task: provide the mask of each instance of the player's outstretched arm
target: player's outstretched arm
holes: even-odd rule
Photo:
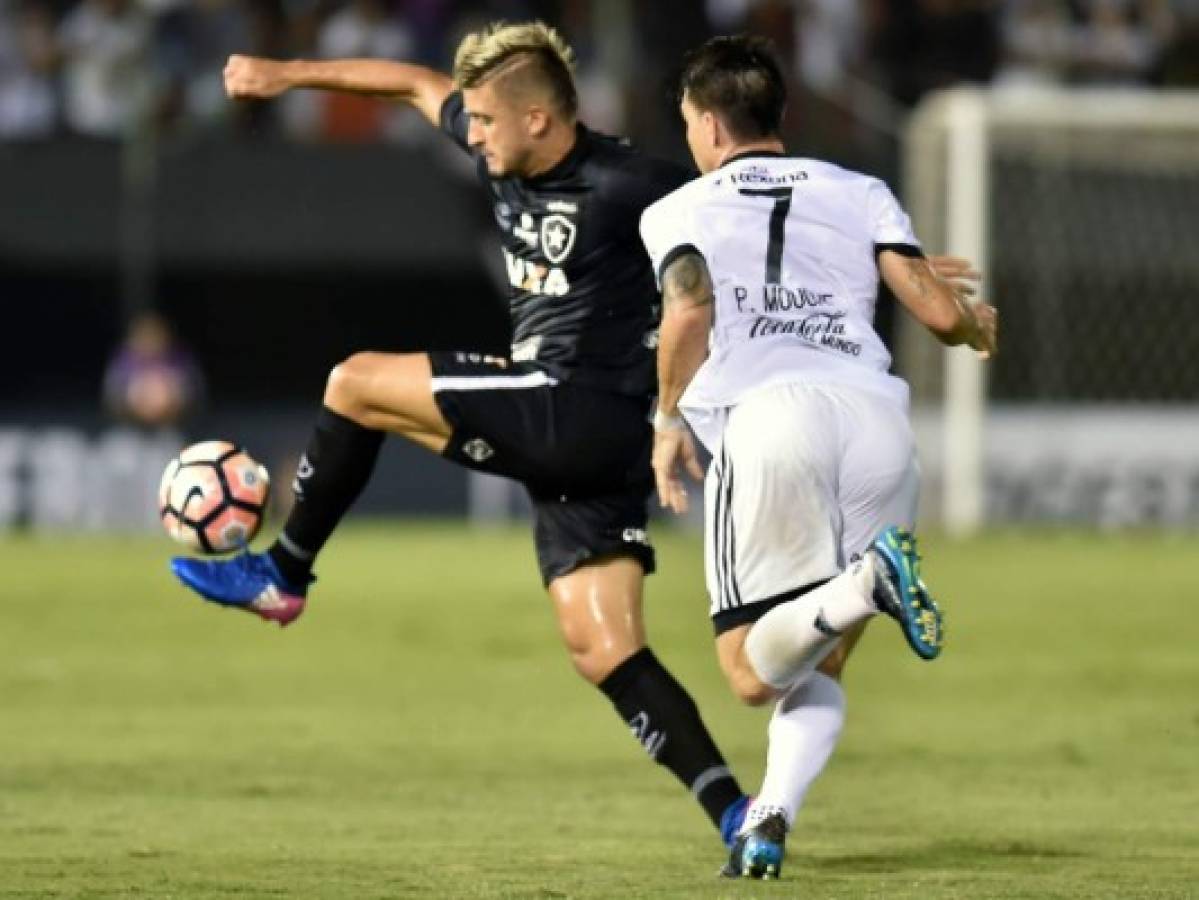
[[[452,79],[448,75],[422,66],[378,59],[353,59],[314,61],[304,60],[281,61],[242,55],[232,55],[224,68],[225,90],[231,99],[270,99],[294,88],[308,88],[353,93],[405,102],[415,107],[433,124],[438,125],[442,104],[453,89]]]
[[[655,436],[652,462],[661,505],[681,514],[688,509],[687,493],[679,471],[680,463],[695,479],[702,479],[703,475],[692,439],[678,412],[678,401],[707,356],[708,336],[712,324],[714,299],[711,278],[702,256],[694,252],[684,252],[665,267],[662,277],[663,316],[659,335],[658,358],[658,410],[655,416]]]
[[[977,281],[977,275],[966,261],[950,257],[936,257],[933,262],[922,257],[913,257],[885,249],[879,256],[880,273],[887,286],[905,307],[940,340],[947,345],[968,345],[984,358],[989,358],[997,352],[997,320],[995,308],[974,298],[972,282]]]

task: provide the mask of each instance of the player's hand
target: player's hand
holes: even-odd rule
[[[927,259],[936,275],[949,283],[957,300],[974,321],[975,326],[966,343],[984,359],[990,359],[997,351],[997,309],[975,297],[982,274],[965,258],[947,255],[934,255]]]
[[[981,272],[974,268],[972,263],[965,258],[946,255],[935,255],[927,258],[929,263],[936,275],[948,282],[960,299],[967,299],[973,297],[977,292],[978,284],[981,280]]]
[[[232,99],[269,99],[284,93],[291,85],[285,75],[285,64],[278,61],[242,55],[231,55],[224,69],[224,82],[227,95]]]
[[[660,505],[680,515],[688,511],[688,495],[681,476],[680,465],[697,481],[702,480],[703,474],[692,438],[685,426],[674,428],[659,429],[654,432],[652,463]]]
[[[975,321],[975,326],[973,334],[967,342],[970,347],[978,352],[980,357],[984,359],[991,359],[997,352],[997,310],[993,306],[981,301],[967,301]]]

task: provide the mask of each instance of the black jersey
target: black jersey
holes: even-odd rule
[[[625,142],[579,126],[576,144],[554,168],[533,178],[492,177],[481,157],[477,159],[479,176],[490,195],[501,236],[510,291],[509,302],[513,328],[512,360],[532,363],[559,380],[635,395],[655,394],[654,354],[660,309],[651,263],[638,237],[641,211],[694,176],[687,169],[645,156]],[[448,96],[440,112],[441,128],[467,151],[468,120],[460,91]]]

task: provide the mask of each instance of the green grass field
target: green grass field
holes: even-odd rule
[[[889,621],[873,625],[847,675],[851,714],[841,746],[800,817],[782,883],[722,882],[713,876],[724,854],[699,811],[665,771],[649,764],[601,696],[574,676],[558,641],[524,530],[481,532],[443,525],[350,528],[331,544],[309,612],[288,631],[194,601],[171,581],[166,539],[6,539],[0,549],[0,897],[139,898],[527,898],[726,897],[894,898],[1199,897],[1199,577],[1192,540],[1179,537],[998,536],[966,544],[926,541],[926,575],[947,606],[951,645],[931,666],[914,660]],[[691,689],[746,786],[757,787],[767,713],[738,707],[714,664],[696,538],[658,531],[662,573],[651,580],[646,611],[657,652]]]

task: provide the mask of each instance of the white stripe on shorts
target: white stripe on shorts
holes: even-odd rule
[[[522,389],[543,386],[554,386],[559,382],[544,372],[537,371],[518,375],[454,376],[434,376],[431,380],[431,388],[433,393],[446,390],[466,391],[501,390]]]

